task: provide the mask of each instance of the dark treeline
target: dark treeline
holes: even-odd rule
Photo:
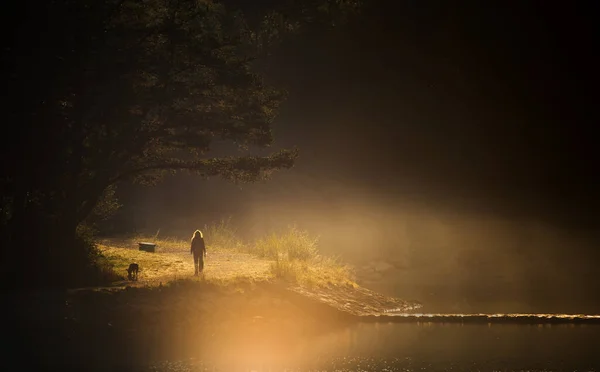
[[[0,231],[3,278],[26,272],[17,282],[27,286],[91,284],[96,279],[85,276],[93,262],[93,245],[84,238],[84,230],[116,208],[114,197],[115,186],[124,181],[152,185],[170,172],[187,171],[206,177],[217,175],[236,182],[249,182],[266,177],[274,170],[291,167],[297,155],[295,150],[273,150],[268,156],[211,157],[209,151],[214,141],[230,141],[242,149],[269,147],[273,141],[271,124],[286,93],[268,85],[252,69],[252,63],[286,35],[315,20],[346,14],[354,2],[309,2],[299,17],[293,18],[296,2],[288,2],[279,11],[255,12],[250,17],[214,1],[174,0],[131,1],[126,0],[81,1],[58,0],[32,6],[15,1],[5,5],[4,24],[13,26],[3,47],[3,60],[8,67],[3,83],[5,102],[4,119],[13,130],[3,140],[0,212]]]

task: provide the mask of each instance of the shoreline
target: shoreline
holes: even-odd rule
[[[255,301],[259,298],[252,299],[252,293],[260,293],[260,301],[272,302],[278,305],[284,302],[294,307],[296,311],[318,317],[321,321],[367,323],[386,323],[493,324],[547,325],[600,325],[600,314],[538,313],[464,313],[442,312],[431,313],[419,311],[423,308],[420,303],[407,301],[385,296],[362,287],[350,288],[343,286],[332,286],[325,288],[305,288],[280,281],[262,281],[256,282],[240,280],[240,282],[221,285],[212,283],[186,279],[181,279],[161,286],[126,285],[81,288],[62,290],[35,290],[13,293],[12,301],[21,302],[55,304],[64,303],[68,304],[89,298],[114,295],[118,297],[127,293],[139,292],[142,298],[146,292],[150,298],[153,293],[164,291],[168,292],[179,286],[187,287],[183,291],[192,290],[205,291],[215,294],[215,299],[240,296],[239,300]],[[367,300],[363,303],[357,302],[358,294]],[[151,305],[153,298],[144,301]],[[297,314],[289,313],[292,317]]]

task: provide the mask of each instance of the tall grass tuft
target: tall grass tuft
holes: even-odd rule
[[[319,238],[311,236],[307,231],[300,230],[294,226],[281,233],[273,233],[266,237],[257,240],[254,245],[250,246],[249,251],[257,256],[274,260],[271,265],[271,272],[274,277],[299,284],[312,286],[335,285],[343,284],[355,286],[351,269],[346,265],[342,264],[338,258],[323,256],[319,254],[318,245]]]
[[[253,246],[251,246],[250,251],[260,257],[278,260],[284,259],[306,261],[318,257],[318,251],[317,247],[319,238],[310,236],[308,232],[299,230],[295,226],[291,226],[286,232],[278,234],[273,232],[265,238],[258,239]]]
[[[231,217],[228,218],[223,219],[217,223],[213,223],[209,225],[205,225],[203,231],[203,235],[206,245],[213,250],[226,249],[242,251],[245,250],[245,244],[237,236],[237,230],[231,226]]]

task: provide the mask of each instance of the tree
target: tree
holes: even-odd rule
[[[281,39],[281,35],[298,29],[301,23],[289,15],[294,3],[287,3],[287,12],[271,12],[255,21],[210,0],[53,0],[34,10],[21,9],[26,17],[15,39],[4,51],[4,58],[13,62],[5,96],[13,98],[7,116],[17,130],[3,149],[3,158],[16,160],[3,164],[1,217],[2,239],[5,247],[3,262],[11,262],[2,272],[10,274],[15,262],[35,262],[37,268],[48,268],[71,258],[78,247],[74,244],[76,227],[99,205],[108,188],[128,179],[151,184],[169,172],[186,171],[206,177],[219,176],[235,182],[252,182],[269,176],[273,171],[291,168],[298,154],[296,150],[280,150],[268,156],[210,157],[210,150],[215,141],[232,141],[242,149],[269,147],[273,142],[271,125],[286,94],[262,82],[262,77],[252,71],[252,64],[268,46]],[[312,21],[323,9],[313,13],[305,13],[298,19]],[[62,270],[55,270],[50,277],[59,279]],[[324,2],[336,5],[334,10],[347,1]]]

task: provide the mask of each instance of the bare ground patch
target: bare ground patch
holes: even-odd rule
[[[151,253],[128,247],[118,247],[103,245],[99,245],[100,250],[115,266],[115,270],[120,273],[124,273],[130,263],[134,262],[140,264],[140,272],[136,283],[127,282],[127,284],[144,285],[154,285],[180,279],[194,278],[193,258],[187,249],[184,251],[171,249],[167,251]],[[208,253],[205,261],[204,280],[224,282],[242,277],[257,281],[271,279],[269,268],[270,262],[258,259],[248,254],[231,251],[220,250]]]

